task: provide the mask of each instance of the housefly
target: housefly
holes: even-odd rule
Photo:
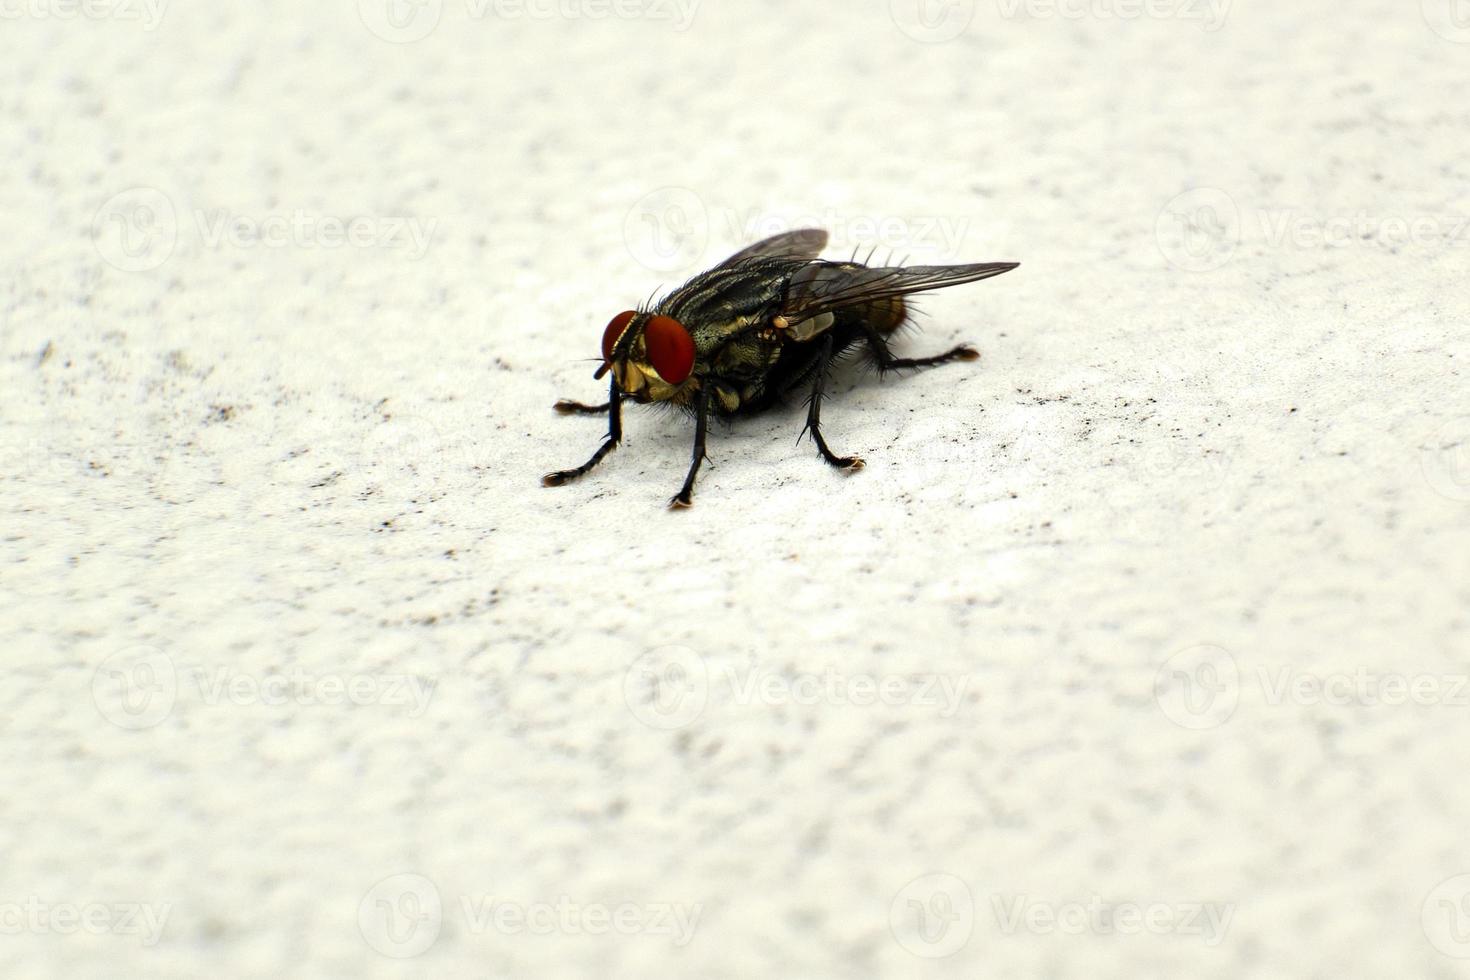
[[[608,402],[599,406],[561,400],[554,407],[564,414],[608,414],[608,437],[582,466],[545,475],[543,486],[559,486],[585,475],[622,441],[621,402],[672,404],[689,412],[696,420],[692,462],[682,487],[669,504],[676,508],[690,507],[695,480],[705,456],[710,414],[728,419],[765,410],[802,385],[810,393],[805,427],[823,460],[842,471],[861,469],[863,459],[833,453],[822,433],[820,419],[823,392],[831,362],[845,354],[865,348],[880,372],[978,359],[978,351],[965,344],[929,358],[897,358],[890,349],[890,338],[909,318],[906,296],[986,279],[1015,269],[1018,263],[874,267],[854,261],[824,261],[817,258],[829,239],[824,230],[804,229],[777,235],[752,245],[680,287],[651,308],[621,312],[604,328],[601,365],[593,377],[610,376]]]

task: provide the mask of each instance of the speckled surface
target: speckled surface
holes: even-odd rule
[[[923,21],[907,3],[420,3],[392,20],[373,2],[70,6],[43,0],[7,8],[1,63],[0,413],[4,683],[0,688],[0,955],[6,977],[1458,977],[1470,975],[1467,609],[1470,605],[1470,178],[1463,87],[1470,47],[1449,2],[1158,4],[1129,19],[1107,4],[936,4]],[[906,353],[973,341],[984,359],[896,380],[841,373],[823,418],[830,441],[869,465],[846,479],[820,465],[791,409],[716,434],[692,511],[663,511],[686,466],[690,431],[680,419],[630,411],[626,446],[583,484],[546,491],[537,477],[591,453],[602,424],[551,413],[556,397],[596,397],[590,360],[606,318],[762,234],[812,221],[831,227],[840,252],[868,244],[924,262],[1020,259],[1017,273],[931,298]]]

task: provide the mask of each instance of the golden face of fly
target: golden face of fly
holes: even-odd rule
[[[692,372],[695,359],[695,345],[686,328],[671,317],[626,311],[613,318],[605,330],[602,345],[604,363],[597,376],[612,370],[620,391],[638,401],[656,401],[677,400]]]

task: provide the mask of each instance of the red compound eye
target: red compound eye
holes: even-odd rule
[[[636,314],[634,311],[626,311],[615,316],[605,330],[602,342],[602,349],[604,360],[609,363],[612,359],[614,346]]]
[[[677,385],[683,382],[691,373],[695,358],[694,342],[683,325],[670,317],[660,315],[652,317],[645,329],[645,342],[649,361],[662,379],[670,385]]]

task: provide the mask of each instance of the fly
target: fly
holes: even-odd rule
[[[543,486],[559,486],[585,475],[618,446],[622,437],[621,402],[668,403],[688,411],[696,421],[692,462],[682,487],[669,503],[674,508],[690,507],[695,480],[706,455],[706,439],[711,413],[727,419],[762,411],[802,384],[810,390],[805,428],[825,462],[849,473],[863,467],[862,458],[834,454],[821,432],[820,416],[823,392],[832,360],[864,347],[881,372],[979,359],[979,352],[965,344],[931,357],[897,358],[890,349],[890,336],[909,319],[906,296],[991,278],[1016,268],[1018,263],[875,267],[854,261],[838,262],[817,259],[829,239],[824,230],[806,229],[784,233],[756,243],[685,284],[651,308],[618,313],[604,329],[601,364],[594,378],[610,375],[608,402],[596,406],[561,399],[554,407],[563,414],[608,414],[608,437],[582,466],[545,475]]]

